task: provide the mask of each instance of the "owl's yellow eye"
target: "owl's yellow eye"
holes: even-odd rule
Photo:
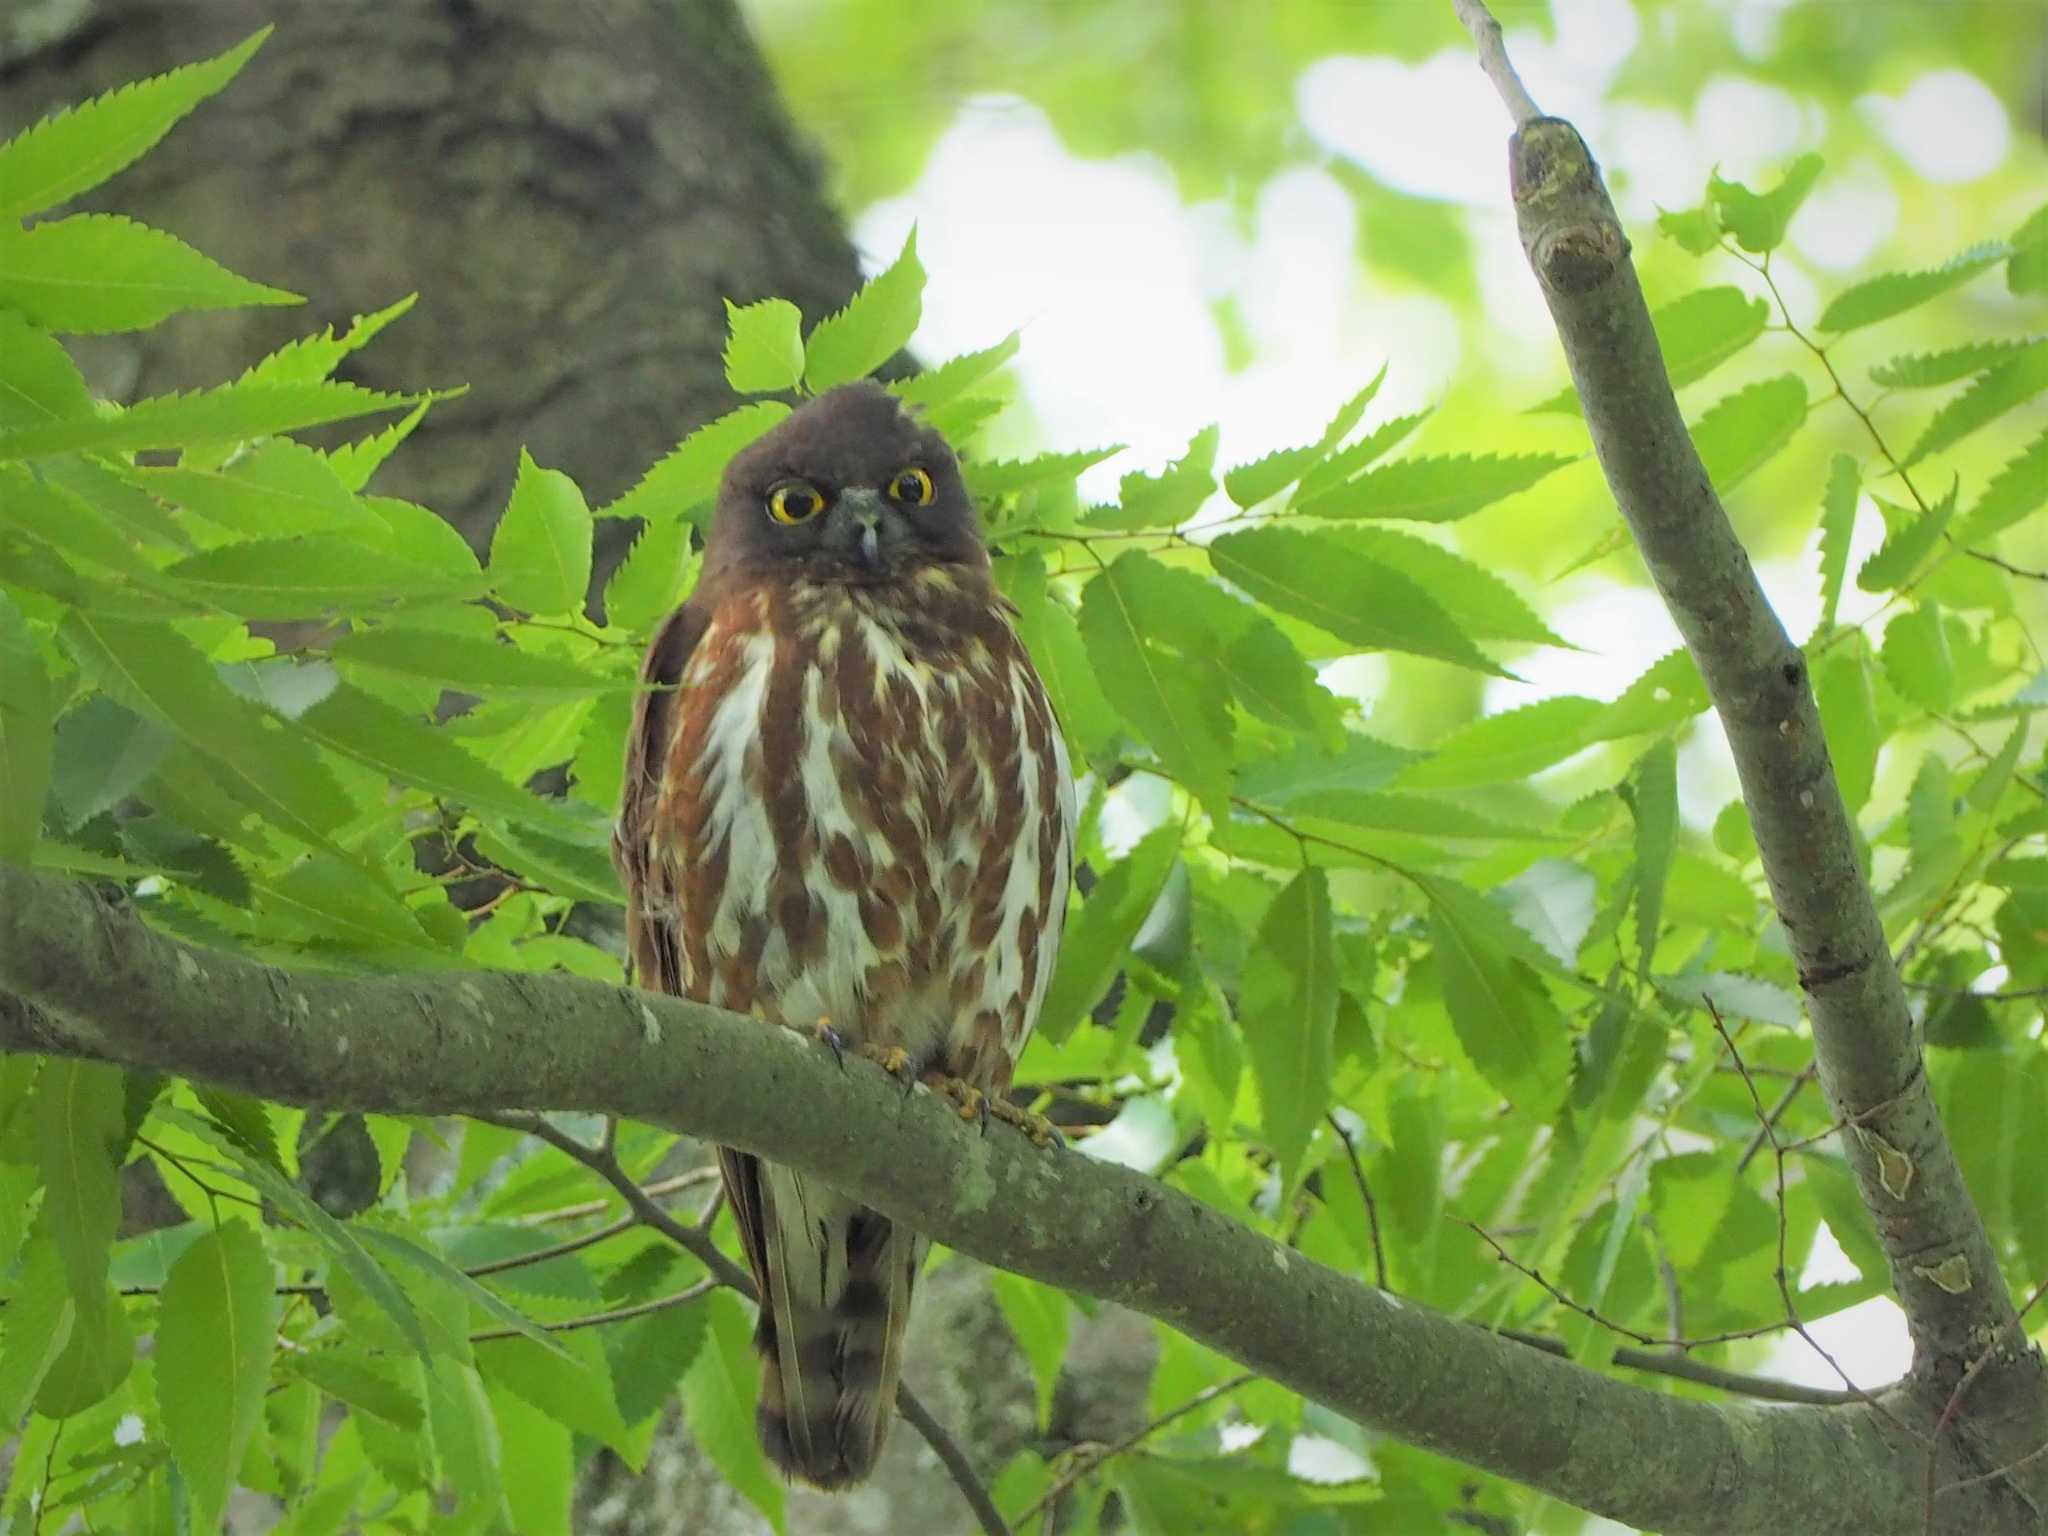
[[[930,476],[923,468],[912,466],[901,470],[893,477],[887,489],[890,498],[900,503],[917,506],[927,506],[933,501],[934,485]]]
[[[816,516],[826,508],[826,497],[815,487],[803,481],[788,481],[776,486],[768,496],[767,509],[772,519],[785,525],[801,524]]]

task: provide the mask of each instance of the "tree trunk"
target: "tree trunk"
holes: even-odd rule
[[[109,337],[79,348],[102,389],[119,399],[224,380],[280,342],[421,290],[415,310],[344,367],[349,377],[373,387],[470,384],[468,396],[436,405],[410,446],[381,472],[376,488],[433,506],[481,546],[510,487],[520,447],[578,480],[595,505],[614,498],[688,430],[734,403],[720,371],[725,299],[788,296],[813,320],[842,304],[859,279],[855,255],[731,0],[73,0],[33,2],[0,18],[0,132],[15,132],[53,108],[224,49],[273,20],[278,30],[233,85],[179,126],[164,146],[89,200],[162,226],[245,276],[310,295],[310,306],[182,317],[143,337]]]

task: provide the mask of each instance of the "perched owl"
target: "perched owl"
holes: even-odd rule
[[[696,591],[657,631],[644,663],[613,852],[628,894],[628,933],[640,984],[827,1037],[906,1072],[946,1077],[995,1098],[1006,1088],[1047,989],[1067,901],[1076,813],[1067,753],[1045,692],[991,578],[989,556],[950,447],[879,385],[859,382],[816,397],[734,458],[724,476]],[[858,1482],[875,1466],[892,1415],[911,1291],[929,1242],[817,1181],[737,1151],[720,1149],[722,1176],[761,1298],[756,1343],[764,1368],[757,1424],[767,1455],[788,1474],[827,1489]]]

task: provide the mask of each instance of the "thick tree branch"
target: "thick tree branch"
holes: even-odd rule
[[[1994,1338],[2012,1338],[2013,1303],[1934,1106],[1903,990],[1857,852],[1854,830],[1837,787],[1803,655],[1772,611],[1704,469],[1678,410],[1620,223],[1588,149],[1569,122],[1525,117],[1526,93],[1502,93],[1519,126],[1511,141],[1511,186],[1524,248],[1550,307],[1607,482],[1704,680],[1727,734],[1772,895],[1807,995],[1820,1076],[1885,1253],[1916,1344],[1916,1370],[1945,1393]],[[2037,1429],[2048,1426],[2048,1399],[2035,1355],[2021,1343],[2005,1352],[2016,1401],[2031,1401]],[[1459,8],[1484,49],[1493,41],[1473,16],[1477,0],[1461,0]]]
[[[983,1261],[1147,1313],[1366,1426],[1517,1480],[1621,1521],[1681,1536],[1796,1529],[1808,1536],[1889,1536],[1917,1530],[1922,1448],[1871,1405],[1767,1407],[1676,1398],[1607,1377],[1347,1279],[1147,1177],[1064,1150],[1043,1150],[1001,1125],[984,1133],[860,1061],[842,1065],[808,1038],[710,1008],[571,978],[478,972],[371,978],[276,968],[182,944],[147,927],[128,903],[71,881],[0,864],[0,989],[32,1007],[0,1009],[0,1048],[64,1051],[186,1074],[270,1098],[346,1109],[490,1115],[521,1104],[622,1113],[773,1158],[819,1178]],[[1941,1496],[1945,1529],[1992,1529],[2009,1508],[2010,1487],[1998,1480],[1959,1485]],[[1953,1439],[1938,1448],[1945,1479],[1976,1476],[1990,1465],[1955,1453]],[[1824,1487],[1809,1471],[1821,1464],[1841,1469]]]

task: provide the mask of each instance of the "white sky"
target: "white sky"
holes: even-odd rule
[[[1069,155],[1037,108],[1012,97],[967,102],[909,193],[863,210],[854,230],[872,269],[891,260],[914,222],[929,280],[916,348],[936,360],[1024,332],[1016,370],[1036,424],[1028,449],[1128,445],[1128,452],[1084,476],[1083,493],[1109,499],[1121,474],[1173,459],[1207,423],[1221,423],[1221,466],[1304,440],[1387,360],[1394,362],[1371,421],[1437,401],[1460,366],[1467,339],[1450,304],[1381,287],[1353,260],[1355,204],[1335,180],[1313,168],[1286,171],[1261,190],[1249,240],[1215,206],[1185,206],[1165,165],[1144,155],[1089,161]],[[1527,356],[1531,395],[1554,371],[1554,337],[1505,208],[1505,117],[1465,49],[1450,49],[1418,64],[1352,55],[1319,60],[1297,82],[1297,109],[1314,140],[1390,184],[1469,209],[1490,355],[1496,364]],[[1555,0],[1557,40],[1511,32],[1508,45],[1537,100],[1576,121],[1621,177],[1625,218],[1696,204],[1712,167],[1737,180],[1768,173],[1821,136],[1819,109],[1770,84],[1730,74],[1708,81],[1692,112],[1602,100],[1642,25],[1629,0]],[[1653,592],[1590,582],[1553,612],[1553,626],[1587,653],[1541,652],[1515,662],[1530,684],[1489,694],[1494,709],[1564,690],[1611,698],[1678,638]],[[2005,107],[1978,78],[1942,69],[1857,104],[1880,135],[1925,180],[1954,185],[1990,174],[2006,160],[2014,137]],[[1820,292],[1805,271],[1833,274],[1863,263],[1895,228],[1900,207],[1878,163],[1868,157],[1830,168],[1790,230],[1790,257],[1776,268],[1795,306]],[[1861,1386],[1892,1380],[1909,1362],[1903,1322],[1892,1302],[1879,1299],[1814,1328]],[[1680,762],[1686,817],[1704,823],[1736,792],[1725,752],[1712,727],[1695,733]],[[1792,633],[1807,633],[1818,613],[1811,558],[1766,564],[1759,573]],[[1234,294],[1256,349],[1250,367],[1230,373],[1210,306]],[[1741,0],[1737,36],[1754,57],[1770,48],[1780,7],[1769,0]],[[1818,1385],[1839,1384],[1828,1366],[1795,1340],[1774,1354],[1771,1371]],[[1874,548],[1879,522],[1867,506],[1858,534]],[[1828,1278],[1841,1259],[1818,1254],[1809,1278]]]

